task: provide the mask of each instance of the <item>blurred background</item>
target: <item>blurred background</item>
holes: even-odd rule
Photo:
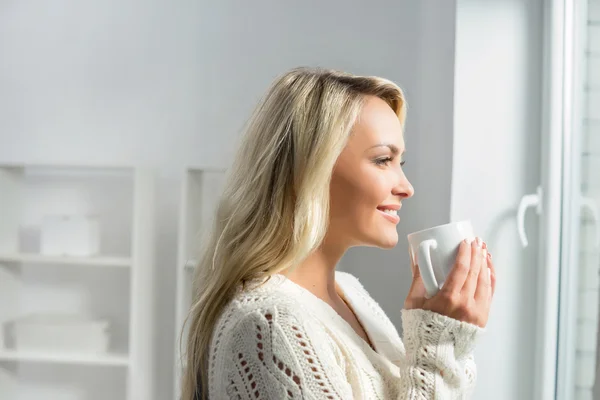
[[[412,231],[467,218],[491,248],[498,272],[498,287],[487,331],[476,351],[479,373],[475,399],[600,399],[597,368],[600,249],[600,0],[389,0],[329,2],[158,0],[61,0],[46,2],[0,0],[0,399],[100,400],[175,399],[180,368],[178,338],[189,301],[191,268],[199,236],[206,224],[245,123],[257,101],[274,78],[294,66],[319,66],[387,77],[402,86],[409,101],[406,172],[417,193],[403,208],[399,245],[394,250],[352,249],[339,268],[356,274],[401,330],[400,311],[411,280],[405,236]]]

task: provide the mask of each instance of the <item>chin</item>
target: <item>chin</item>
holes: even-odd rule
[[[381,237],[376,241],[377,245],[377,247],[384,249],[389,249],[393,248],[397,245],[399,238],[398,240],[398,235],[396,231],[392,234],[385,235],[385,237]]]
[[[397,244],[398,241],[397,240],[392,242],[392,241],[385,243],[382,244],[378,246],[379,248],[386,249],[390,249],[394,248]]]

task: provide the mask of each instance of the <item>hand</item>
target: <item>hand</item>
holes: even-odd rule
[[[411,260],[411,266],[413,274],[413,281],[404,305],[404,309],[420,309],[429,310],[457,320],[474,324],[484,328],[487,323],[492,299],[495,292],[496,282],[495,268],[490,255],[487,250],[487,245],[478,237],[469,244],[466,240],[461,242],[455,263],[442,288],[430,299],[425,298],[426,291],[417,265]]]

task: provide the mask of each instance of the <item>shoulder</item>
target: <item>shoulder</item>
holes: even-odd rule
[[[225,319],[229,316],[236,321],[255,318],[261,314],[267,315],[271,311],[271,317],[275,312],[280,318],[296,316],[306,318],[307,310],[302,301],[301,296],[292,285],[286,284],[285,279],[281,276],[272,276],[262,283],[250,283],[243,290],[239,290],[232,300],[223,311],[221,320]]]
[[[302,300],[303,294],[292,285],[284,284],[284,280],[280,277],[273,277],[260,286],[253,287],[248,290],[240,291],[223,311],[215,327],[213,341],[218,344],[219,337],[236,338],[227,341],[226,346],[243,343],[247,345],[256,347],[258,344],[253,340],[259,337],[270,340],[276,337],[285,338],[288,345],[303,344],[298,339],[309,337],[314,341],[327,341],[327,335],[323,327],[322,319],[318,317],[319,310],[310,309]]]
[[[342,353],[319,319],[306,308],[294,293],[288,293],[269,282],[263,287],[240,293],[225,310],[215,328],[211,342],[209,372],[210,391],[216,395],[235,387],[238,391],[253,384],[260,393],[266,393],[265,398],[281,398],[282,393],[292,393],[294,398],[302,398],[303,388],[319,392],[323,390],[344,393],[338,398],[348,398]],[[230,388],[225,390],[224,385]]]

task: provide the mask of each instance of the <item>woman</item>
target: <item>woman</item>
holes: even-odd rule
[[[402,201],[413,196],[413,189],[402,171],[406,104],[401,89],[390,81],[375,77],[362,77],[336,71],[300,68],[291,71],[276,80],[252,118],[231,172],[216,215],[214,228],[198,267],[194,302],[188,319],[187,364],[183,385],[183,399],[446,399],[466,398],[474,386],[476,370],[472,354],[475,340],[486,323],[495,285],[495,272],[485,245],[479,240],[460,244],[457,262],[441,292],[428,300],[417,267],[413,265],[413,282],[402,311],[404,343],[385,313],[352,275],[335,271],[336,265],[348,248],[355,246],[394,247],[398,240],[396,226]],[[378,266],[364,266],[376,274]]]

